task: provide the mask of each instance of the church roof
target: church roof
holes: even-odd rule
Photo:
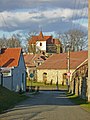
[[[41,31],[38,36],[31,36],[33,37],[29,40],[29,44],[36,44],[37,41],[46,41],[53,38],[51,37],[53,36],[44,36],[42,32],[43,31]]]

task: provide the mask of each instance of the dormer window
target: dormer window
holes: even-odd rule
[[[42,43],[40,43],[40,46],[42,46]]]

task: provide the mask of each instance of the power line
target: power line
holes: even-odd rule
[[[72,21],[73,21],[75,16],[73,15],[75,14],[76,4],[77,4],[76,0],[74,0],[74,5],[72,17]],[[71,28],[72,30],[74,26],[72,22]]]
[[[6,22],[2,13],[0,15],[1,15],[3,22],[6,26],[6,28],[11,38],[12,38],[12,37],[8,28],[8,26]]]
[[[81,13],[82,25],[83,24],[85,16],[86,13],[87,15],[87,9],[85,9],[85,6],[86,0],[85,0],[85,4],[84,2]],[[81,26],[80,24],[80,29],[82,29]],[[81,22],[80,20],[79,18],[79,22]],[[83,14],[84,12],[84,16]]]
[[[80,9],[80,4],[82,1],[80,0],[77,2],[75,1],[77,0],[74,1],[75,3],[73,11],[73,13],[72,17],[73,15],[72,20],[73,22],[75,17],[76,18],[78,19],[78,23],[80,23],[81,21],[80,19],[82,18],[82,22],[82,24],[84,20],[83,13],[86,13],[87,13],[87,10],[85,10],[85,4],[87,1],[88,0],[85,0],[85,3],[84,2],[82,8],[82,9]],[[71,29],[74,29],[76,25],[75,24],[74,22],[71,27]],[[83,10],[81,12],[80,14],[81,16],[79,19],[79,14],[80,10]],[[75,11],[77,7],[78,11],[77,9],[77,15]],[[82,29],[80,24],[79,28],[80,27],[79,29],[83,30]],[[76,14],[76,15],[75,16],[75,14]],[[85,11],[86,11],[86,12],[85,12]]]

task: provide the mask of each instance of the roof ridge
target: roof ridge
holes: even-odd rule
[[[54,54],[49,57],[43,64],[38,67],[38,69],[57,69],[55,68],[60,69],[66,69],[67,67],[67,57],[66,59],[67,55],[66,53],[61,53],[59,54]],[[87,51],[83,52],[85,51],[81,52],[73,52],[74,54],[71,53],[71,57],[74,59],[70,59],[70,67],[71,69],[75,69],[83,62],[87,59],[88,55]],[[56,63],[54,62],[57,61]]]

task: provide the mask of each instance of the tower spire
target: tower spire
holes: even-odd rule
[[[39,35],[41,39],[42,37],[43,39],[43,34],[41,30]]]

